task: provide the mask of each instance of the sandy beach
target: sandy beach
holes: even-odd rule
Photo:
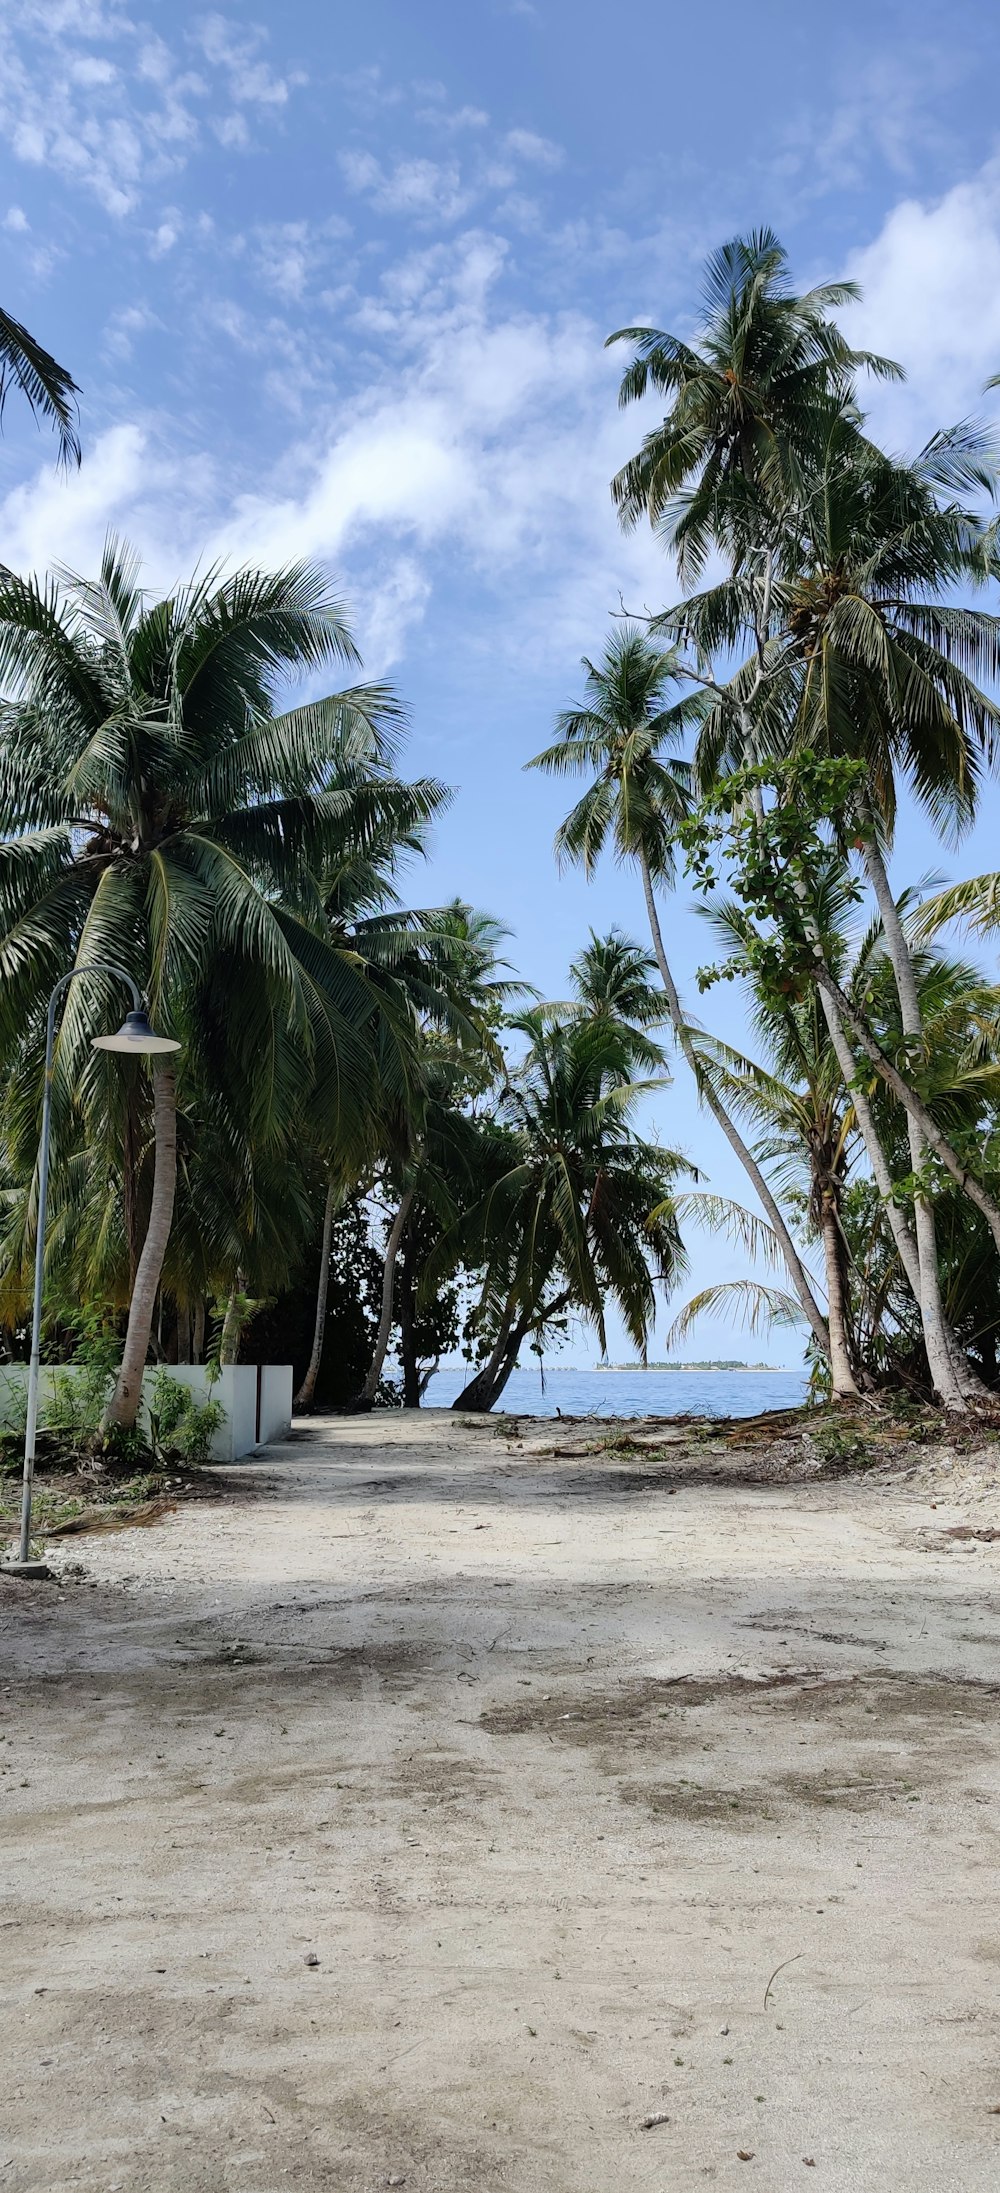
[[[1000,1929],[996,1909],[1000,1772],[1000,1451],[850,1478],[762,1476],[745,1447],[681,1428],[479,1420],[434,1413],[315,1423],[219,1483],[219,1501],[179,1508],[156,1527],[62,1542],[56,1584],[1,1582],[4,2056],[1,2193],[278,2193],[279,2188],[425,2193],[674,2193],[699,2186],[992,2193],[1000,2175]]]

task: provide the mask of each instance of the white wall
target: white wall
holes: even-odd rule
[[[212,1460],[229,1463],[254,1450],[258,1445],[285,1437],[290,1432],[292,1407],[292,1367],[288,1365],[243,1365],[223,1367],[212,1385],[205,1366],[167,1365],[165,1374],[195,1393],[201,1401],[212,1397],[220,1402],[226,1415],[213,1440]],[[0,1365],[0,1429],[23,1425],[29,1366],[24,1364]],[[77,1366],[41,1366],[39,1422],[44,1426],[55,1392],[67,1383],[74,1386],[84,1373]],[[157,1366],[148,1366],[145,1382],[147,1386],[156,1375]],[[260,1429],[258,1438],[258,1370],[260,1379]]]
[[[291,1365],[274,1365],[266,1364],[261,1367],[260,1412],[259,1436],[263,1443],[287,1437],[291,1429],[293,1398],[293,1371]]]

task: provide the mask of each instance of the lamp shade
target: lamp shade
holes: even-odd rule
[[[110,1052],[131,1055],[146,1055],[177,1052],[181,1047],[177,1040],[157,1035],[152,1028],[145,1010],[134,1009],[128,1012],[122,1026],[115,1034],[92,1038],[93,1047]]]

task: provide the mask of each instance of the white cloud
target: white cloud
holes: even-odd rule
[[[526,162],[548,168],[553,168],[562,164],[564,154],[559,146],[535,132],[522,128],[515,128],[507,133],[504,139],[505,149],[516,158]]]
[[[285,106],[291,85],[300,85],[307,80],[301,70],[279,77],[259,58],[261,46],[266,42],[267,32],[261,25],[246,26],[215,13],[203,17],[193,33],[194,40],[208,61],[227,73],[230,94],[237,103],[268,106]]]
[[[41,0],[25,0],[5,21],[0,53],[0,130],[19,161],[48,168],[90,193],[117,219],[132,212],[151,185],[180,170],[221,104],[232,104],[233,120],[220,126],[224,142],[244,144],[251,139],[243,108],[260,116],[284,110],[291,89],[305,80],[299,70],[276,75],[259,54],[266,33],[210,15],[200,26],[201,52],[210,74],[182,66],[165,41],[123,10],[72,0],[46,7]]]
[[[373,573],[354,624],[354,631],[367,674],[372,677],[383,677],[402,656],[408,631],[421,621],[432,592],[430,578],[413,557],[402,556]]]
[[[139,499],[147,487],[146,466],[149,439],[138,425],[126,424],[113,427],[89,450],[86,465],[73,474],[57,473],[50,463],[8,495],[2,504],[6,531],[6,559],[15,569],[41,571],[57,560],[81,569],[91,565],[108,528],[135,514]]]
[[[315,224],[305,220],[265,225],[257,229],[254,236],[254,264],[261,278],[287,305],[300,302],[316,278],[321,278],[351,232],[349,224],[337,215],[324,222]]]
[[[421,256],[407,299],[406,283],[389,283],[388,341],[381,368],[355,395],[325,406],[310,402],[306,422],[263,474],[234,495],[227,475],[224,500],[209,456],[168,460],[148,428],[123,425],[90,452],[80,478],[66,484],[47,471],[7,500],[0,512],[0,535],[15,563],[37,566],[61,557],[92,565],[108,522],[130,532],[168,578],[199,557],[279,563],[304,555],[331,562],[340,572],[370,657],[383,664],[397,654],[438,586],[475,590],[484,602],[483,623],[463,619],[463,645],[510,651],[522,661],[563,645],[574,655],[601,632],[622,586],[629,601],[663,601],[670,585],[661,554],[644,535],[623,541],[615,523],[607,482],[636,437],[635,421],[620,421],[613,398],[619,367],[602,352],[601,331],[580,317],[511,313],[498,307],[492,293],[505,256],[499,240],[475,233]],[[231,332],[246,346],[262,342],[269,364],[281,338],[295,347],[294,331],[260,327],[238,318]],[[369,330],[371,312],[357,308],[359,333]]]
[[[897,178],[908,181],[926,172],[931,156],[947,157],[953,169],[962,160],[962,138],[945,120],[948,95],[961,90],[969,74],[971,50],[966,41],[950,36],[931,39],[910,38],[902,45],[896,40],[888,53],[853,54],[849,69],[831,87],[819,120],[815,109],[796,116],[785,135],[785,148],[775,163],[779,171],[799,174],[808,192],[859,187],[877,162]]]
[[[173,249],[178,240],[182,230],[181,216],[176,209],[171,208],[166,211],[153,234],[150,244],[150,255],[155,258],[163,257]]]
[[[898,440],[923,441],[934,428],[981,409],[984,379],[1000,369],[1000,161],[991,161],[973,178],[930,203],[911,198],[895,206],[873,243],[852,255],[846,271],[863,285],[864,301],[844,317],[851,340],[895,357],[906,369],[909,381],[901,388],[871,391],[871,410],[880,427]]]
[[[339,155],[340,165],[349,189],[355,194],[368,197],[379,210],[411,216],[421,222],[452,222],[468,210],[472,195],[461,186],[460,171],[457,162],[439,163],[423,158],[400,159],[388,170],[369,152],[346,151]]]
[[[250,143],[250,130],[245,116],[239,112],[234,112],[225,117],[213,117],[211,126],[219,142],[226,148],[240,150],[248,148]]]
[[[158,315],[147,305],[139,304],[122,308],[112,316],[105,331],[103,348],[106,355],[123,362],[132,359],[136,338],[154,328],[162,329],[163,324]]]
[[[6,230],[13,233],[26,233],[29,228],[29,223],[23,209],[16,205],[12,205],[4,218],[3,225]]]

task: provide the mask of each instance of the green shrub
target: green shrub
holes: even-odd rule
[[[184,1384],[161,1369],[155,1375],[151,1383],[148,1405],[150,1446],[160,1463],[180,1460],[192,1467],[199,1467],[208,1462],[216,1433],[225,1420],[225,1410],[221,1403],[213,1399],[202,1401]]]

